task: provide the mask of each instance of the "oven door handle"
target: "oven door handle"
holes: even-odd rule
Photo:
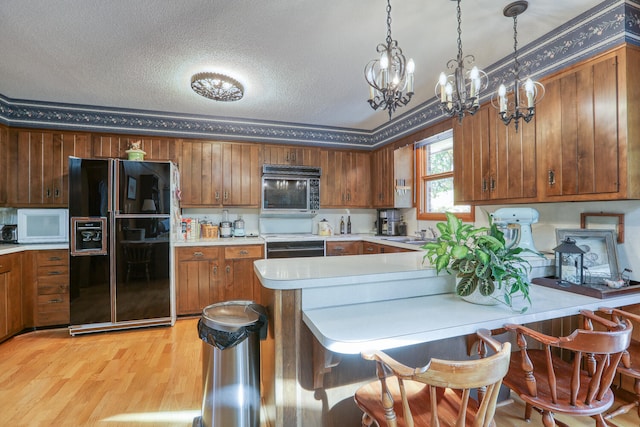
[[[267,252],[270,253],[286,252],[295,251],[316,251],[325,249],[322,247],[292,247],[290,248],[279,248],[267,249]]]

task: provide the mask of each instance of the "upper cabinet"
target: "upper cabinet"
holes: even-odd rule
[[[4,153],[0,161],[0,205],[4,205],[7,201],[8,181],[8,137],[9,133],[8,128],[0,125],[0,153]]]
[[[375,151],[371,155],[371,173],[372,177],[371,182],[372,187],[371,196],[371,203],[373,208],[389,208],[394,207],[394,153],[393,146],[389,145]]]
[[[615,50],[544,81],[546,94],[538,109],[537,131],[540,139],[538,154],[540,166],[538,179],[539,191],[538,196],[541,201],[565,201],[622,199],[640,197],[639,185],[640,173],[635,165],[639,159],[638,121],[637,114],[639,101],[638,78],[632,78],[640,66],[640,55],[637,48],[628,47]]]
[[[261,173],[260,146],[255,144],[231,143],[208,141],[182,141],[179,167],[181,175],[182,207],[206,207],[237,206],[258,208],[260,204]]]
[[[466,116],[461,124],[455,120],[453,125],[454,139],[454,181],[455,201],[461,203],[475,203],[518,200],[520,202],[533,200],[536,196],[535,133],[534,121],[528,123],[520,123],[518,133],[513,124],[506,127],[499,117],[495,108],[489,103],[484,105],[472,116]]]
[[[130,142],[141,142],[141,148],[145,153],[145,160],[172,161],[177,162],[176,140],[169,138],[134,137],[114,135],[94,135],[92,141],[92,156],[98,158],[119,158],[126,159],[128,156],[126,152],[129,148]]]
[[[357,207],[366,208],[370,206],[370,198],[371,164],[368,152],[357,152],[334,150],[320,150],[320,156],[322,172],[321,179],[321,208],[340,208]]]
[[[474,116],[465,117],[462,124],[454,123],[454,173],[456,202],[481,204],[634,199],[640,198],[640,168],[633,167],[640,159],[640,120],[635,112],[640,108],[640,81],[632,77],[640,65],[640,49],[632,46],[623,46],[542,80],[546,94],[536,106],[536,115],[530,123],[521,122],[517,133],[513,124],[504,127],[491,104],[483,106]]]
[[[88,134],[18,131],[10,137],[8,150],[7,204],[14,207],[31,206],[66,207],[68,202],[68,156],[89,157],[91,153]]]
[[[320,149],[316,147],[302,147],[264,144],[263,147],[263,163],[266,164],[309,166],[320,167]]]

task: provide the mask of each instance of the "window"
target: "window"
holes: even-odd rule
[[[457,213],[455,214],[463,220],[474,221],[474,208],[469,205],[454,205],[453,158],[453,131],[449,130],[430,137],[416,143],[416,156],[417,166],[416,170],[418,190],[418,219],[425,220],[444,220],[446,211]]]

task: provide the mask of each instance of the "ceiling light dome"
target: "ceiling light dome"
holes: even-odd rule
[[[236,101],[241,99],[244,94],[244,87],[236,80],[223,74],[207,72],[194,74],[191,79],[191,88],[198,94],[204,97],[217,101]]]

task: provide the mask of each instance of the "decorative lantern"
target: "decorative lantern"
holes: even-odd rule
[[[556,277],[560,283],[567,282],[577,284],[584,284],[583,264],[585,252],[576,245],[576,241],[567,236],[554,250],[555,256]]]

